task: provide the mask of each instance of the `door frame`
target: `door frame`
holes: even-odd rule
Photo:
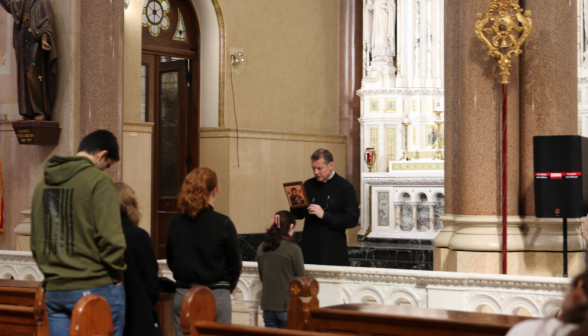
[[[144,34],[150,34],[142,28],[142,56],[152,55],[153,62],[145,62],[143,57],[142,64],[148,64],[152,70],[148,70],[147,79],[154,83],[152,92],[147,88],[148,109],[147,121],[154,122],[154,127],[151,148],[152,153],[151,202],[151,233],[152,243],[158,260],[161,256],[156,252],[160,241],[166,239],[158,235],[157,218],[158,205],[157,198],[158,178],[156,174],[158,162],[157,157],[158,121],[154,119],[155,115],[154,109],[160,109],[159,86],[159,65],[161,56],[166,56],[180,58],[188,60],[189,70],[187,77],[189,84],[187,92],[188,98],[188,108],[186,128],[186,137],[187,153],[191,158],[191,164],[188,170],[185,162],[178,162],[184,165],[187,174],[191,170],[200,166],[200,103],[201,51],[199,24],[195,8],[190,0],[175,0],[182,11],[187,32],[190,32],[188,44],[181,47],[174,47],[174,43],[166,44],[154,43],[151,37]]]

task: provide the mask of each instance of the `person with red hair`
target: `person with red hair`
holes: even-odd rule
[[[166,252],[167,263],[177,283],[177,287],[174,305],[176,325],[176,336],[182,336],[179,318],[183,299],[190,287],[197,285],[203,285],[210,288],[215,298],[218,318],[217,322],[231,324],[232,310],[230,295],[236,287],[241,271],[242,265],[241,252],[235,227],[230,218],[215,211],[213,207],[215,203],[219,192],[217,174],[208,168],[198,168],[189,173],[184,180],[178,201],[180,213],[173,215],[170,220],[167,233]]]

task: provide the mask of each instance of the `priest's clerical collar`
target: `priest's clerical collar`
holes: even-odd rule
[[[326,183],[334,177],[335,173],[334,169],[330,178],[329,176],[329,178],[325,181],[321,181],[324,183]]]

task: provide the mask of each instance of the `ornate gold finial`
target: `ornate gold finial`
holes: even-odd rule
[[[498,59],[498,64],[501,70],[502,79],[501,84],[505,85],[508,84],[509,70],[511,63],[511,58],[522,53],[521,46],[529,37],[533,30],[533,24],[531,18],[531,12],[527,10],[522,14],[523,10],[518,3],[518,0],[490,0],[490,5],[485,12],[485,16],[478,12],[475,27],[475,35],[489,48],[488,55]],[[491,21],[495,22],[491,26],[485,27]]]

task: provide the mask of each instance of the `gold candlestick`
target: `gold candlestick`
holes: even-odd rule
[[[437,149],[434,155],[433,160],[444,160],[443,147],[441,143],[442,135],[441,126],[445,123],[441,119],[440,115],[444,112],[443,111],[437,110],[433,112],[437,115],[438,119],[434,122],[436,123],[438,132],[435,143],[434,145]]]
[[[399,160],[400,161],[411,161],[411,159],[409,155],[408,147],[407,142],[408,144],[408,126],[412,123],[408,122],[407,115],[405,115],[404,118],[405,122],[402,123],[405,129],[404,140],[404,148],[402,156]]]

